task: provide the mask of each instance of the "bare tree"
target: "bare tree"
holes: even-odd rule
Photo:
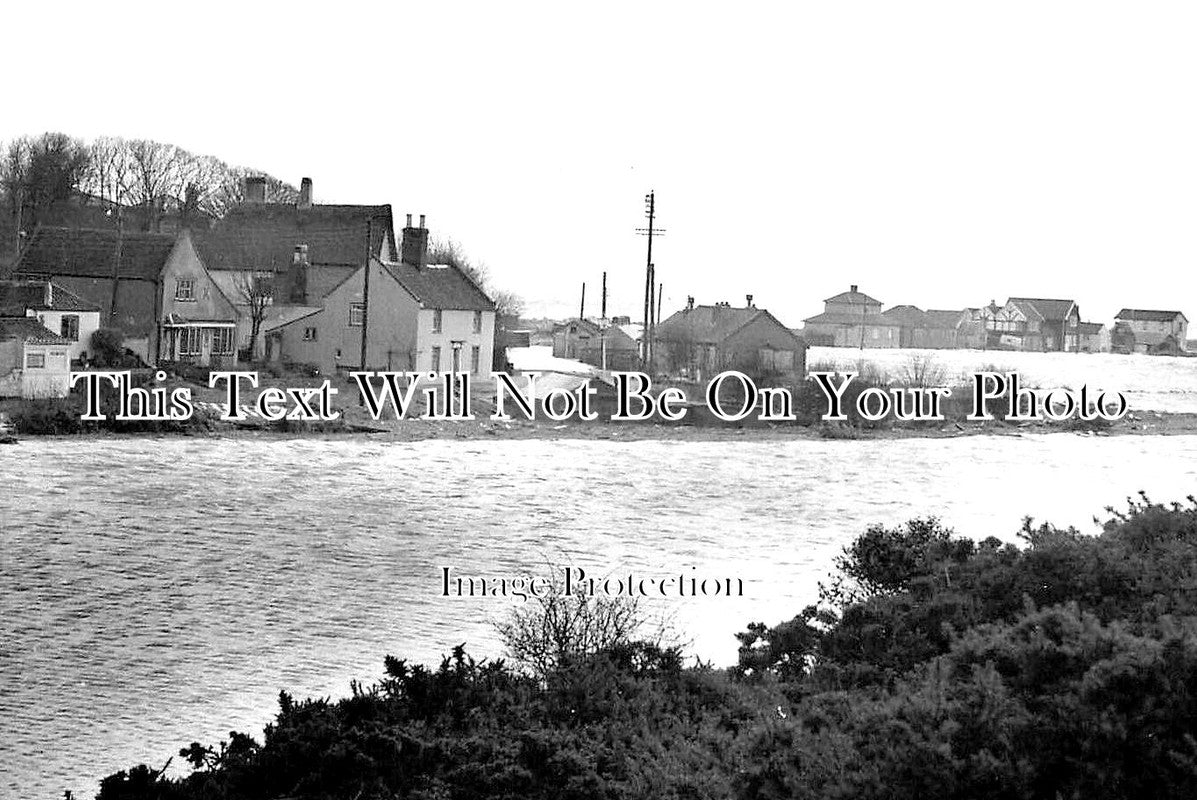
[[[459,269],[490,297],[496,307],[496,314],[501,317],[517,317],[523,312],[523,300],[515,292],[495,288],[491,279],[489,267],[483,263],[472,261],[458,242],[450,238],[433,240],[429,246],[428,263],[450,265]]]
[[[238,305],[245,307],[250,323],[250,334],[247,346],[248,359],[254,360],[257,341],[265,315],[272,302],[274,274],[265,272],[244,272],[239,275],[235,283]]]
[[[653,620],[640,608],[637,597],[589,595],[574,590],[567,594],[562,578],[563,569],[549,565],[551,591],[530,598],[527,603],[515,608],[505,620],[493,623],[510,658],[542,679],[572,658],[600,653],[614,647],[640,641],[663,647],[669,628],[665,620]]]

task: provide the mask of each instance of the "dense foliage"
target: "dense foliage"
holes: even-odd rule
[[[678,650],[632,641],[562,660],[543,675],[526,674],[501,662],[477,663],[459,648],[434,671],[387,657],[385,679],[336,702],[280,697],[280,712],[261,743],[238,733],[216,749],[193,744],[181,754],[197,769],[183,780],[167,780],[144,766],[104,779],[101,800],[157,798],[766,798],[1185,798],[1197,796],[1197,504],[1162,506],[1141,498],[1110,517],[1097,537],[1026,522],[1023,547],[958,537],[931,518],[896,528],[873,527],[846,549],[818,604],[774,628],[755,624],[742,634],[739,665],[728,671],[684,667]]]

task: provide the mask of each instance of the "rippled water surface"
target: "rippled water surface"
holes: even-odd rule
[[[670,611],[694,653],[723,665],[735,660],[735,633],[750,621],[780,622],[812,600],[838,549],[871,523],[897,524],[915,515],[938,514],[963,534],[1011,538],[1025,514],[1090,530],[1103,507],[1143,488],[1159,499],[1177,499],[1197,490],[1197,437],[1090,437],[1056,435],[939,440],[766,442],[448,441],[377,443],[361,440],[110,439],[29,441],[0,451],[0,798],[93,796],[99,776],[144,761],[158,767],[190,741],[213,742],[234,729],[260,733],[282,688],[301,696],[345,693],[350,679],[377,679],[384,653],[430,662],[461,641],[479,657],[499,654],[489,623],[519,600],[440,597],[442,565],[466,575],[519,576],[542,571],[545,560],[570,561],[593,574],[686,575],[743,578],[744,597],[648,601],[652,610]]]

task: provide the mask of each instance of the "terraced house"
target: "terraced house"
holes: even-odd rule
[[[202,262],[191,233],[185,229],[175,234],[130,232],[108,229],[81,229],[38,227],[13,268],[13,278],[48,282],[64,288],[82,302],[100,309],[100,325],[121,330],[128,349],[149,364],[176,361],[212,366],[235,363],[236,310]]]
[[[467,372],[484,377],[490,374],[494,354],[495,304],[470,277],[454,265],[428,264],[428,232],[423,215],[416,226],[408,215],[397,260],[384,251],[347,275],[317,301],[282,310],[264,326],[267,359],[310,365],[323,372],[364,368],[409,371]]]

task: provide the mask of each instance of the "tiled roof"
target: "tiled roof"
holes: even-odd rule
[[[176,238],[173,234],[126,232],[111,230],[38,227],[12,270],[17,275],[74,276],[81,277],[112,277],[119,252],[119,278],[156,280],[174,246]]]
[[[931,327],[948,328],[957,328],[964,315],[964,310],[942,310],[930,309],[925,312],[925,320],[927,325]]]
[[[1138,321],[1146,321],[1169,322],[1175,320],[1178,316],[1187,319],[1180,311],[1157,310],[1129,309],[1124,308],[1116,314],[1114,319]]]
[[[51,283],[50,303],[46,303],[46,281],[0,281],[0,314],[7,316],[21,316],[26,309],[83,312],[101,312],[100,306],[84,300],[60,285]]]
[[[690,309],[677,312],[656,326],[653,332],[654,337],[662,340],[718,344],[747,325],[763,317],[773,322],[780,330],[793,337],[793,333],[778,321],[767,310],[756,308],[700,305]]]
[[[292,263],[296,245],[307,244],[309,265],[361,266],[366,262],[365,241],[367,226],[370,222],[370,256],[379,257],[384,240],[392,253],[396,253],[391,207],[387,205],[315,205],[305,208],[283,203],[242,203],[213,225],[210,231],[195,235],[204,265],[213,270],[244,269],[286,271]]]
[[[31,317],[6,317],[0,319],[0,340],[16,339],[27,343],[38,344],[69,344],[68,340],[50,331],[35,318]]]
[[[1012,297],[1008,301],[1019,307],[1029,317],[1034,316],[1027,311],[1033,311],[1041,320],[1057,322],[1066,319],[1075,305],[1074,301],[1066,299],[1055,299]]]
[[[383,265],[400,284],[427,308],[447,310],[463,310],[494,311],[494,304],[484,292],[457,267],[444,265],[435,265],[419,267],[401,263],[388,263]]]
[[[841,293],[825,300],[824,303],[833,303],[867,305],[881,305],[881,302],[865,294],[855,290]]]
[[[882,315],[893,321],[905,326],[919,326],[925,324],[925,312],[913,305],[899,305],[886,310]]]
[[[0,316],[13,317],[25,316],[26,309],[44,305],[45,295],[45,282],[0,281]]]
[[[321,306],[312,306],[291,305],[287,306],[269,306],[261,327],[264,332],[277,329],[319,313],[324,310]]]
[[[872,314],[868,315],[842,312],[825,312],[804,320],[804,324],[812,324],[865,325],[896,328],[901,326],[898,322],[882,314]]]

